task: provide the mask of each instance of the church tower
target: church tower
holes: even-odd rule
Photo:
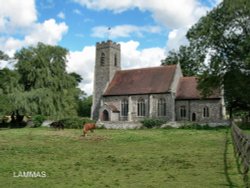
[[[121,57],[120,44],[118,44],[110,40],[106,42],[96,43],[96,57],[95,61],[94,82],[93,101],[92,108],[92,112],[91,116],[93,120],[98,120],[99,116],[99,111],[101,103],[102,96],[109,83],[112,79],[116,71],[121,69]]]

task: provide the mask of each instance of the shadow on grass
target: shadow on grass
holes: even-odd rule
[[[234,187],[236,186],[234,186],[229,174],[228,169],[229,169],[227,156],[229,143],[229,130],[231,129],[227,129],[226,132],[225,137],[225,141],[224,154],[223,152],[224,158],[223,157],[224,161],[224,171],[225,177],[227,181],[228,185],[230,188]]]
[[[27,126],[27,123],[23,122],[17,122],[13,123],[0,123],[0,129],[10,129],[23,128]]]
[[[228,127],[229,126],[218,126],[212,127],[208,125],[192,124],[188,124],[180,127],[178,128],[181,129],[193,130],[191,129],[196,130],[210,130],[208,131],[213,130],[224,130],[226,129],[227,131]]]
[[[230,168],[228,157],[228,150],[230,143],[231,139],[230,138],[231,134],[229,133],[231,133],[231,129],[229,127],[226,131],[225,136],[225,141],[224,154],[223,152],[224,158],[223,156],[224,162],[224,171],[225,177],[227,181],[227,186],[231,188],[237,187],[239,186],[234,183],[233,182],[230,176],[229,170]],[[240,167],[238,161],[237,163],[237,159],[235,155],[234,154],[235,164],[236,166],[237,164],[237,171],[240,175],[241,174],[240,171]]]

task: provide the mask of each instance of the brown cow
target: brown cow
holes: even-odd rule
[[[83,136],[85,136],[86,135],[87,137],[87,132],[90,130],[92,133],[96,127],[95,123],[87,123],[83,125]]]

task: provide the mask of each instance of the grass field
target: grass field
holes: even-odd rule
[[[180,188],[188,187],[192,188],[239,187],[243,187],[242,178],[237,169],[233,152],[230,135],[226,129],[212,130],[197,130],[163,129],[123,130],[107,130],[103,129],[97,130],[86,138],[81,137],[81,130],[71,130],[57,131],[47,128],[25,128],[21,129],[0,129],[0,187],[48,187],[46,188],[55,187],[94,187],[103,188],[107,187],[142,188]],[[35,178],[12,177],[20,171],[27,171],[46,172],[46,178],[39,177]]]

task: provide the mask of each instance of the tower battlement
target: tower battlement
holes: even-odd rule
[[[110,47],[115,49],[120,50],[120,44],[112,41],[113,40],[106,40],[108,41],[97,42],[96,45],[96,49],[106,48],[110,48]]]

